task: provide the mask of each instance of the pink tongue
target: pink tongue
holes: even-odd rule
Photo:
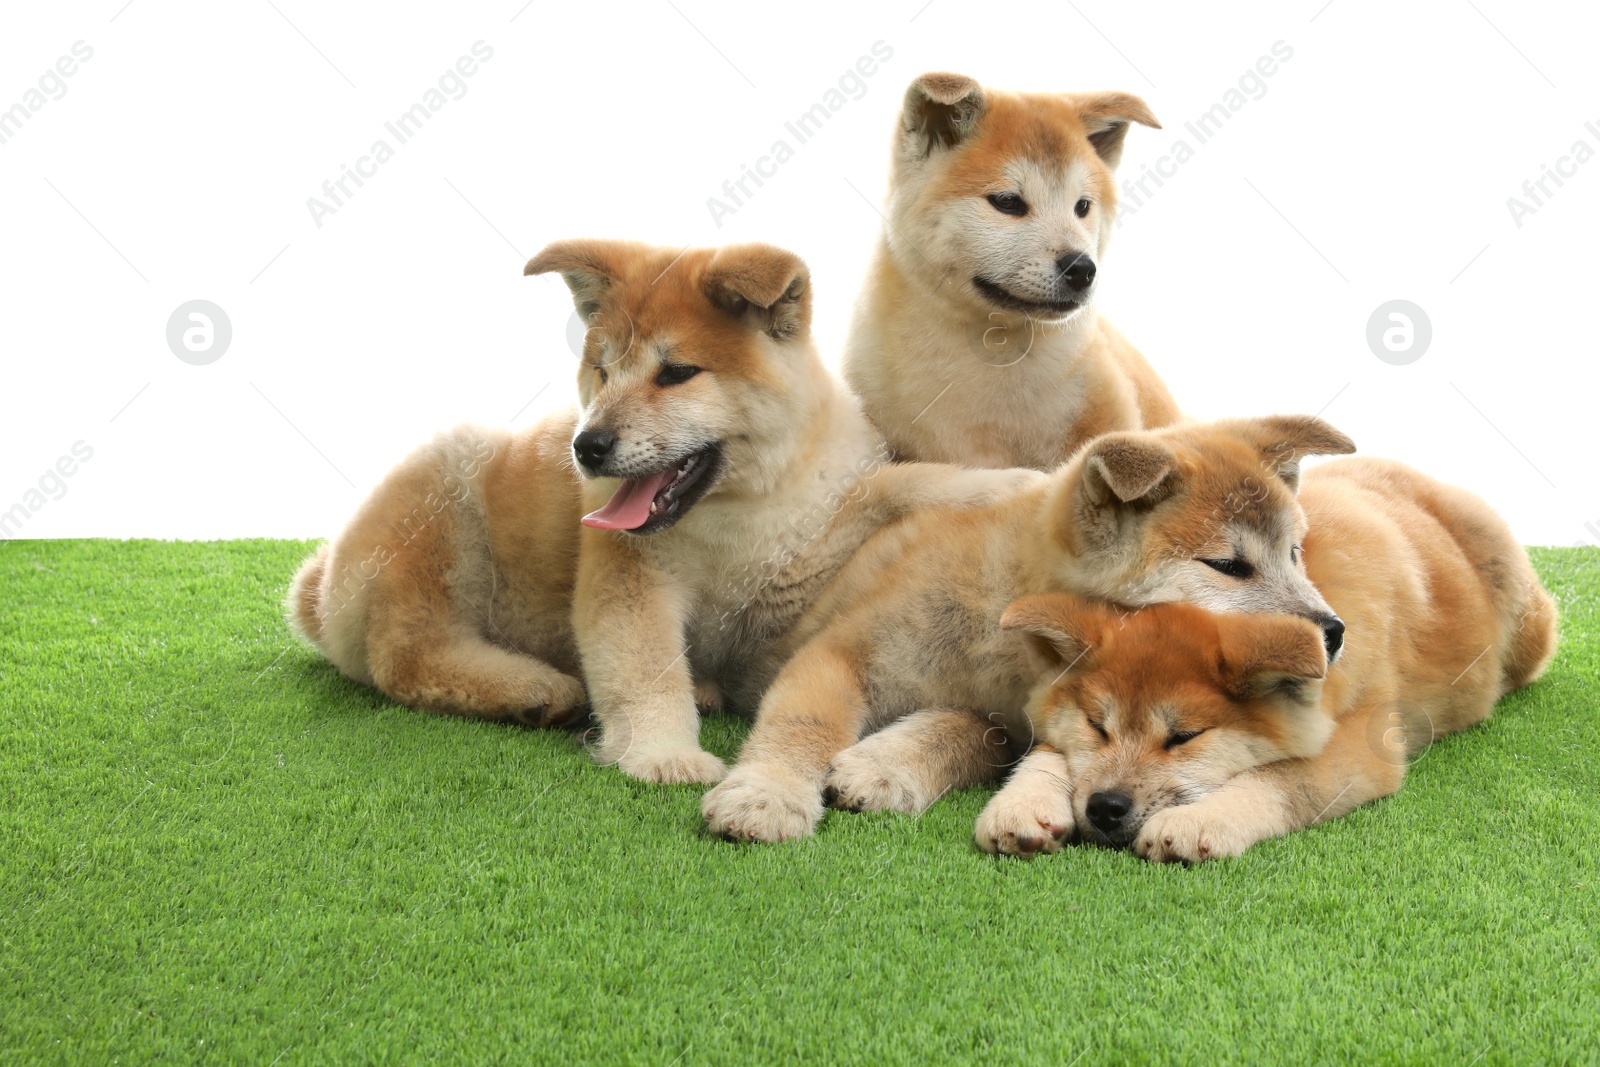
[[[624,481],[604,507],[582,518],[582,524],[594,528],[612,530],[633,530],[641,526],[651,517],[650,506],[656,494],[676,476],[677,470],[670,469],[645,479],[628,479]]]

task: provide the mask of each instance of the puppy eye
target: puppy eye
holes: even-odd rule
[[[1222,574],[1239,579],[1248,579],[1254,575],[1256,569],[1244,559],[1199,559],[1198,561]]]
[[[598,370],[599,379],[602,385],[607,383],[608,379],[607,371],[603,368],[597,368]]]
[[[1077,217],[1082,218],[1086,217],[1092,206],[1091,200],[1084,198],[1077,201],[1074,209]]]
[[[1008,192],[988,195],[987,200],[995,209],[1005,214],[1015,216],[1025,216],[1028,211],[1028,204],[1017,194]]]
[[[1168,750],[1187,743],[1206,731],[1203,730],[1196,730],[1192,731],[1172,731],[1165,741],[1163,747]]]
[[[667,364],[662,367],[655,380],[656,385],[664,387],[681,384],[691,379],[701,372],[701,368],[689,365],[679,364]]]
[[[1109,741],[1109,735],[1102,723],[1093,719],[1088,719],[1088,724],[1098,733],[1102,740]]]
[[[1296,564],[1300,563],[1304,548],[1300,545],[1293,545],[1291,548],[1291,561]]]

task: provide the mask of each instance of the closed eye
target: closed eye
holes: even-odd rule
[[[1088,724],[1097,732],[1101,739],[1109,741],[1109,735],[1102,723],[1093,719],[1088,719]]]
[[[1198,730],[1186,731],[1178,730],[1170,733],[1163,745],[1164,749],[1171,749],[1186,743],[1201,735],[1206,730]]]
[[[1254,575],[1255,569],[1250,563],[1242,559],[1233,558],[1225,559],[1210,559],[1202,558],[1197,561],[1227,576],[1239,579],[1248,579]]]
[[[664,364],[655,379],[655,384],[663,387],[681,384],[693,378],[701,372],[701,368],[695,366],[683,364]]]

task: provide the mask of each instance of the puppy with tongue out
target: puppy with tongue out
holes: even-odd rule
[[[691,454],[679,464],[648,476],[624,479],[604,506],[584,516],[582,525],[601,530],[624,530],[636,533],[656,532],[673,524],[708,490],[715,480],[714,459],[719,453],[715,445]]]
[[[914,507],[986,503],[1030,477],[1020,472],[970,471],[934,464],[886,465],[889,452],[852,397],[825,369],[810,338],[811,288],[805,264],[791,252],[760,244],[682,251],[621,242],[583,240],[553,243],[527,265],[526,273],[560,272],[587,327],[578,380],[582,410],[571,444],[584,504],[571,623],[591,707],[601,729],[595,755],[636,777],[657,782],[715,782],[725,774],[723,761],[699,748],[697,700],[751,712],[783,660],[792,626],[833,575],[874,529]]]
[[[319,547],[294,577],[287,605],[290,623],[348,677],[420,710],[543,726],[570,723],[588,703],[601,727],[596,756],[639,778],[659,782],[711,782],[723,777],[724,764],[698,746],[699,702],[752,710],[786,654],[798,618],[860,544],[880,525],[917,506],[984,504],[1017,483],[1018,472],[979,472],[932,465],[885,465],[887,450],[850,395],[827,374],[809,338],[811,295],[806,267],[794,254],[764,245],[684,250],[610,241],[561,241],[529,262],[526,273],[560,272],[588,329],[577,374],[580,408],[517,431],[466,425],[440,434],[407,457],[372,491],[342,533]]]

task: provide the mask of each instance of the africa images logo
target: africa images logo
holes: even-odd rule
[[[823,95],[821,99],[793,120],[784,123],[784,131],[795,140],[792,146],[787,138],[779,137],[771,144],[767,153],[757,157],[754,166],[741,163],[741,175],[723,182],[721,196],[707,197],[706,205],[713,221],[720,230],[725,216],[734,215],[754,194],[751,183],[757,190],[764,185],[764,180],[776,177],[779,167],[794,158],[797,145],[803,145],[820,133],[828,121],[851,101],[863,99],[868,90],[867,79],[873,76],[894,54],[893,48],[881,39],[871,44],[870,55],[861,55]]]
[[[422,95],[420,99],[383,127],[394,141],[392,146],[387,139],[379,138],[370,145],[367,153],[357,157],[354,166],[342,163],[340,176],[325,181],[322,186],[323,197],[311,196],[305,202],[311,218],[317,229],[323,228],[325,217],[337,213],[368,180],[378,175],[378,168],[395,157],[397,147],[405,144],[417,135],[431,119],[451,101],[462,99],[468,92],[467,80],[478,73],[480,66],[493,58],[495,50],[481,39],[470,46],[471,55],[462,55]]]

